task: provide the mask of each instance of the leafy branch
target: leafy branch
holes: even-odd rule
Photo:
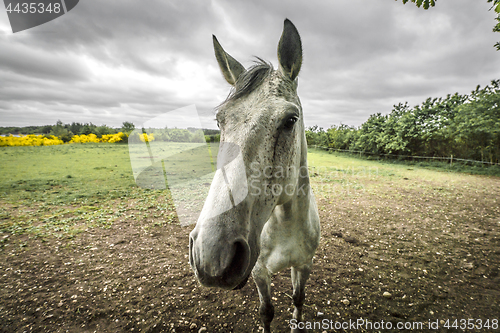
[[[500,0],[487,0],[489,4],[490,3],[493,2],[493,4],[492,8],[495,8],[495,12],[497,13],[497,17],[494,19],[498,22],[497,23],[493,29],[494,32],[500,32]],[[498,49],[496,50],[500,50],[500,42],[496,42],[495,47]]]
[[[428,9],[430,5],[431,6],[434,7],[435,5],[435,0],[411,0],[411,2],[416,3],[417,7],[421,8],[422,4],[424,9]],[[410,0],[403,0],[403,4],[405,4]]]

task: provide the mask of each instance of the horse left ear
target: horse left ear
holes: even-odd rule
[[[302,62],[302,46],[300,36],[296,28],[290,20],[285,19],[283,32],[279,41],[278,48],[278,57],[281,73],[289,77],[293,81],[297,76],[300,70]]]

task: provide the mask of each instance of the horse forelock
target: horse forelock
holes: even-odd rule
[[[218,106],[214,109],[216,114],[227,106],[241,98],[246,97],[261,86],[266,80],[266,79],[270,81],[269,90],[264,93],[278,97],[285,97],[285,99],[289,99],[291,92],[294,91],[293,86],[293,81],[274,70],[273,65],[257,57],[257,61],[248,70],[241,74],[225,100]]]
[[[248,95],[262,84],[267,77],[269,77],[274,70],[272,64],[266,62],[260,58],[257,58],[257,62],[246,71],[239,76],[234,86],[225,100],[216,108],[216,112],[220,111],[223,107],[232,102],[240,98]]]

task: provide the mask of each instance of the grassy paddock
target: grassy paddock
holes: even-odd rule
[[[139,189],[135,184],[131,168],[127,144],[88,143],[71,145],[20,147],[0,147],[0,167],[2,174],[0,185],[0,232],[19,234],[28,233],[38,237],[55,236],[59,238],[72,238],[75,234],[95,226],[108,227],[127,210],[127,199],[148,198],[153,191]],[[168,200],[164,200],[161,210],[165,210],[168,205]],[[160,193],[153,193],[156,198]]]
[[[56,146],[6,147],[0,148],[0,168],[2,172],[2,180],[0,184],[0,192],[4,195],[4,199],[13,203],[18,201],[35,202],[39,201],[51,204],[90,203],[103,199],[119,197],[125,195],[135,186],[132,174],[126,145],[114,144],[97,144],[90,143]]]
[[[347,203],[357,203],[362,202],[372,208],[386,210],[388,220],[394,210],[394,206],[409,220],[415,217],[419,219],[432,218],[454,214],[463,209],[470,209],[479,199],[482,205],[490,207],[495,213],[482,216],[491,218],[500,213],[498,209],[498,199],[500,195],[500,191],[497,186],[499,178],[494,176],[476,175],[452,171],[434,166],[431,168],[408,164],[355,158],[344,154],[333,154],[318,150],[313,150],[308,153],[309,168],[311,172],[312,186],[318,200],[320,209],[331,204],[335,207],[339,207]],[[431,203],[431,198],[447,202],[440,207],[434,207],[430,210],[422,210],[421,208]],[[418,204],[409,204],[414,201],[422,201]]]
[[[381,160],[372,160],[354,157],[345,154],[331,153],[320,150],[310,150],[308,154],[308,162],[314,187],[318,188],[320,193],[333,197],[337,195],[338,189],[342,190],[341,194],[353,194],[362,190],[374,190],[384,188],[390,191],[390,187],[400,187],[423,186],[427,184],[446,186],[456,183],[466,183],[473,182],[476,176],[464,173],[452,172],[446,168],[439,168],[435,165],[431,168],[420,165]]]
[[[383,164],[395,165],[412,166],[439,171],[465,173],[480,175],[487,175],[500,177],[500,165],[492,165],[473,162],[459,161],[454,160],[453,163],[447,162],[440,160],[402,158],[365,155],[360,155],[356,153],[340,152],[328,152],[322,149],[318,149],[310,148],[309,151],[313,153],[326,153],[337,158],[344,158],[369,161],[376,161]]]
[[[153,225],[172,222],[175,218],[175,210],[168,191],[156,191],[139,188],[135,184],[130,162],[128,146],[123,144],[89,143],[69,145],[24,147],[0,147],[0,168],[2,172],[0,183],[0,233],[20,233],[30,232],[38,236],[54,235],[61,238],[70,237],[93,226],[109,226],[119,218],[150,218]],[[372,195],[390,199],[393,188],[419,188],[452,187],[456,184],[474,187],[474,176],[435,167],[431,169],[413,165],[355,158],[341,154],[332,154],[318,150],[310,150],[308,157],[313,187],[317,196],[331,201],[347,196]]]
[[[2,177],[0,184],[0,280],[2,286],[0,320],[0,332],[80,332],[84,331],[111,332],[193,332],[205,326],[208,332],[258,332],[258,300],[254,284],[250,283],[238,292],[201,288],[188,264],[188,234],[193,226],[181,227],[169,191],[138,188],[134,182],[126,145],[83,144],[46,147],[16,147],[0,149]],[[500,259],[500,178],[429,169],[411,165],[361,159],[319,151],[310,151],[308,156],[311,179],[320,215],[322,236],[314,261],[313,273],[308,281],[305,314],[306,320],[318,320],[317,312],[323,313],[322,318],[340,321],[361,318],[374,322],[422,322],[425,326],[417,331],[426,331],[428,322],[450,318],[497,318],[499,313]],[[286,272],[274,276],[275,332],[289,331],[288,322],[291,317],[290,274]],[[176,163],[169,158],[169,163],[194,174],[200,170],[190,163],[191,151],[175,155]]]

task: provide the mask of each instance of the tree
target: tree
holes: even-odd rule
[[[135,129],[135,125],[131,122],[128,122],[126,121],[122,123],[122,131],[123,133],[130,134]]]
[[[42,127],[41,126],[40,132],[44,134],[49,134],[51,132],[52,128],[52,126],[50,125],[46,125]]]
[[[88,135],[93,133],[96,134],[96,125],[95,125],[91,123],[85,123],[81,129],[80,133],[78,134],[83,135]]]
[[[461,105],[457,109],[457,114],[455,124],[455,134],[456,140],[463,149],[462,153],[468,158],[486,160],[494,163],[500,159],[500,80],[493,80],[491,85],[482,89],[478,86],[470,95],[467,102]]]
[[[64,142],[68,142],[72,139],[73,133],[66,128],[65,127],[62,122],[63,121],[58,120],[56,124],[57,125],[52,126],[52,130],[51,130],[50,134],[55,136],[59,138]]]
[[[493,29],[494,32],[500,32],[500,0],[486,0],[490,3],[493,2],[493,7],[491,8],[495,7],[495,12],[497,13],[497,17],[495,18],[497,22],[497,23]],[[494,46],[498,49],[496,50],[500,50],[500,42],[497,42]]]
[[[103,136],[104,135],[115,134],[116,132],[115,130],[105,125],[101,125],[103,126],[96,127],[94,134],[96,134],[99,138]]]
[[[422,4],[424,9],[428,9],[430,5],[431,6],[434,7],[435,5],[435,0],[411,0],[411,2],[416,3],[417,7],[421,8]],[[402,0],[404,5],[405,4],[409,1],[407,0]]]
[[[75,122],[71,122],[73,123],[69,126],[69,129],[72,133],[79,134],[81,131],[83,127],[83,124]]]
[[[387,117],[379,113],[375,114],[372,114],[366,122],[362,124],[358,131],[357,139],[353,146],[354,149],[377,154],[386,152],[383,150],[382,137],[386,128]]]
[[[497,17],[494,19],[498,22],[497,23],[493,29],[494,32],[500,32],[500,0],[487,0],[488,3],[493,3],[492,8],[495,8],[495,12],[497,13]],[[411,0],[411,2],[416,4],[420,9],[421,5],[426,11],[430,7],[434,7],[437,0]],[[496,42],[495,46],[499,51],[500,49],[500,42]],[[410,0],[402,0],[404,5],[405,4]]]
[[[342,124],[338,126],[333,125],[326,131],[328,140],[328,147],[336,149],[341,149],[348,150],[352,144],[356,141],[357,137],[356,138],[357,130],[353,127]]]
[[[306,140],[309,146],[310,145],[316,145],[324,147],[328,147],[329,144],[328,137],[327,133],[322,129],[324,128],[319,127],[315,124],[314,126],[307,129],[306,134]]]

